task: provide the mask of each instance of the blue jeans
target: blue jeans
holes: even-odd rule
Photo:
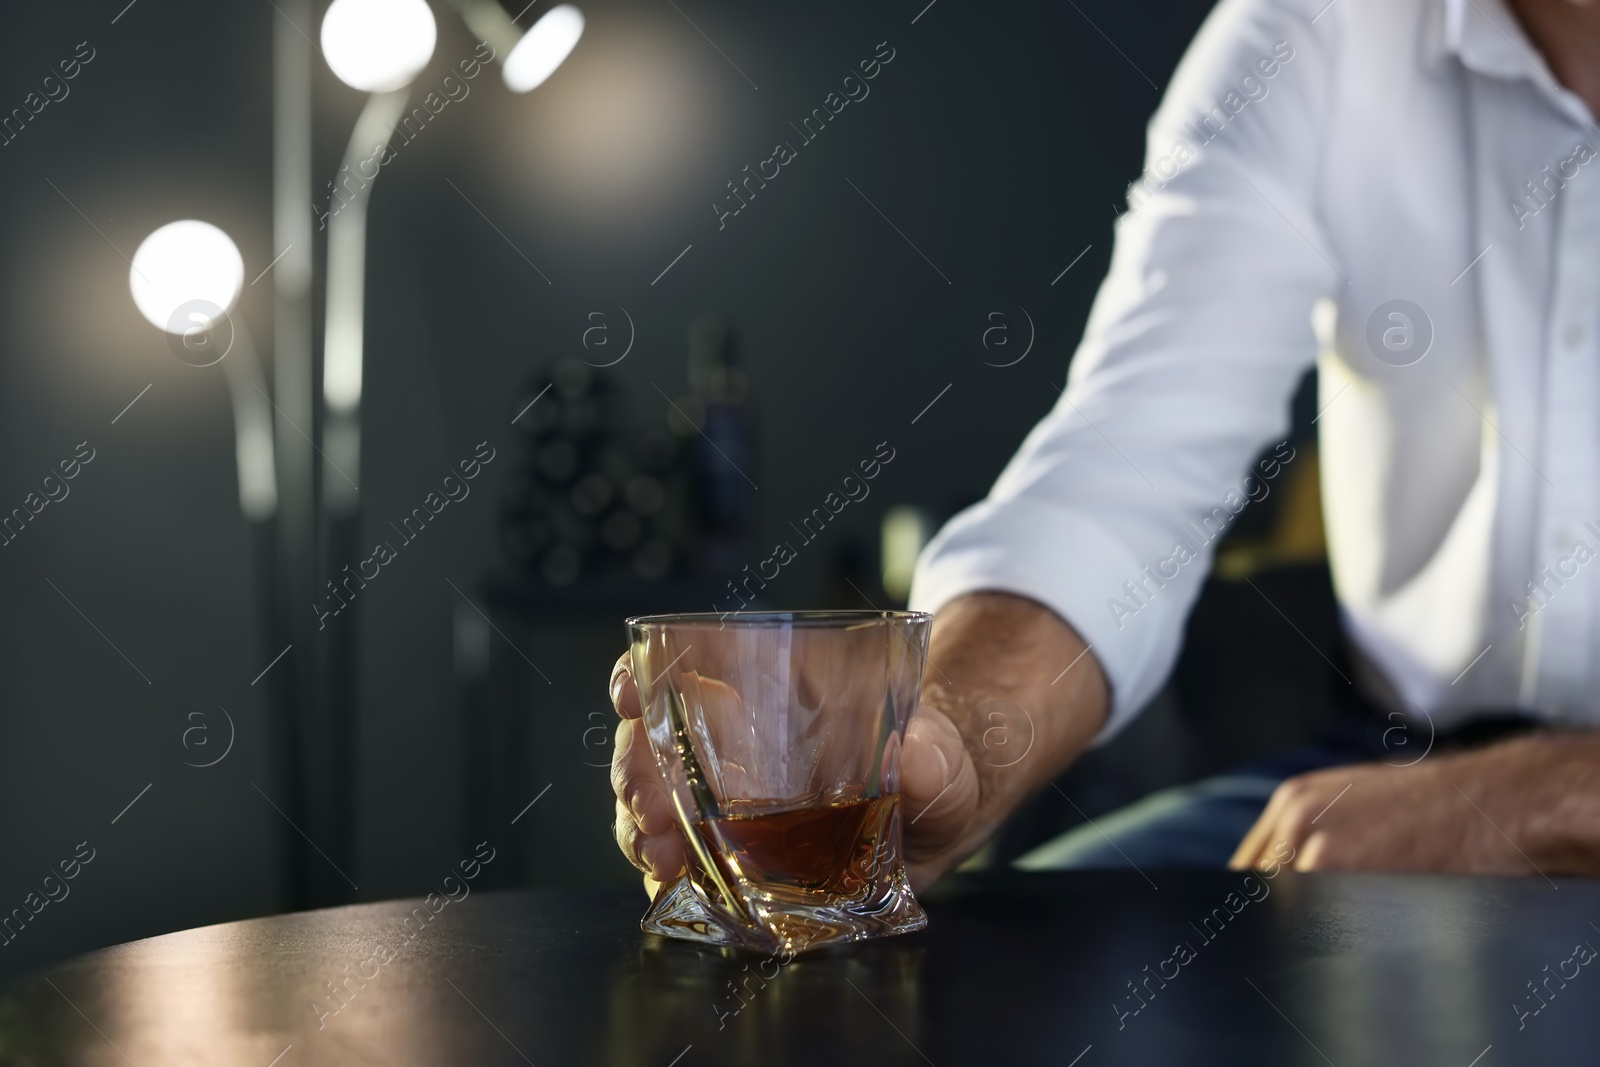
[[[1290,777],[1332,766],[1372,759],[1364,747],[1326,742],[1298,748],[1247,765],[1227,774],[1159,791],[1128,806],[1080,825],[1019,857],[1014,865],[1030,870],[1114,868],[1224,868],[1245,834],[1258,818],[1277,786]]]

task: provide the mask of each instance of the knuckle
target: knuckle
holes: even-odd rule
[[[641,859],[641,835],[631,816],[619,803],[613,825],[613,835],[620,851],[628,862],[641,870],[645,869]]]
[[[631,741],[631,723],[624,719],[618,726],[614,740],[610,776],[613,789],[619,799],[626,799],[626,794],[637,773]]]
[[[1284,831],[1293,834],[1297,834],[1308,825],[1314,814],[1314,810],[1310,805],[1307,797],[1301,796],[1290,801],[1286,806],[1279,820],[1280,828]]]
[[[607,686],[608,693],[614,708],[620,712],[622,700],[631,672],[631,654],[625,651],[616,661],[610,674]]]
[[[651,833],[659,832],[663,825],[670,822],[670,804],[665,795],[655,782],[646,780],[641,782],[625,800],[645,831]]]
[[[1315,790],[1313,785],[1304,778],[1291,778],[1282,783],[1274,793],[1273,801],[1281,806],[1281,810],[1286,813],[1297,812],[1308,804]]]
[[[1280,799],[1286,803],[1296,802],[1305,792],[1305,782],[1299,778],[1290,778],[1281,783],[1276,789],[1274,799]]]

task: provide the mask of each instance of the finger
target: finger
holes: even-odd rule
[[[1297,871],[1310,871],[1329,868],[1337,865],[1329,862],[1328,847],[1329,835],[1319,829],[1309,836],[1293,861],[1293,868]]]
[[[674,825],[674,811],[649,744],[647,734],[639,719],[624,719],[618,723],[613,750],[611,779],[615,796],[629,811],[642,830],[649,834],[659,833],[672,829]]]
[[[902,792],[905,802],[907,852],[914,854],[936,851],[951,842],[965,826],[978,798],[977,776],[959,732],[943,713],[930,708],[918,712],[908,728],[902,753]]]
[[[740,692],[727,682],[692,671],[682,673],[678,680],[680,691],[695,718],[695,731],[702,732],[708,743],[708,750],[715,753],[712,789],[721,798],[761,796],[764,786],[755,768],[762,764],[760,736],[752,727],[752,721]]]
[[[619,798],[615,803],[613,834],[619,848],[626,860],[640,870],[648,873],[648,869],[640,854],[639,848],[642,843],[642,834],[628,809]]]
[[[631,653],[624,653],[617,660],[610,678],[609,691],[613,704],[619,715],[626,719],[637,719],[642,711],[639,700],[637,686],[632,674]]]
[[[675,827],[661,833],[645,834],[639,827],[632,815],[619,799],[616,803],[613,830],[619,849],[630,863],[651,879],[659,883],[673,879],[682,872],[684,865],[683,839]]]
[[[625,860],[647,874],[651,872],[640,851],[640,847],[645,843],[645,837],[634,820],[634,815],[620,799],[616,803],[616,812],[611,823],[611,837],[616,838],[616,845]]]
[[[684,871],[685,851],[683,839],[677,828],[671,828],[664,833],[644,835],[639,849],[645,872],[658,883],[665,883],[678,877]]]
[[[1261,842],[1269,836],[1271,826],[1267,813],[1263,812],[1238,845],[1228,862],[1228,868],[1236,870],[1246,870],[1255,869],[1261,853]]]
[[[612,783],[617,799],[616,835],[619,846],[632,864],[660,880],[675,876],[683,865],[683,845],[666,792],[662,787],[645,731],[640,720],[625,719],[618,723],[612,766]]]
[[[1253,869],[1260,866],[1264,849],[1273,836],[1281,812],[1287,800],[1281,784],[1273,793],[1265,808],[1240,843],[1229,862],[1229,867],[1233,869]]]
[[[1322,771],[1287,779],[1278,786],[1263,813],[1233,858],[1239,866],[1258,868],[1291,866],[1305,871],[1301,850],[1310,836],[1320,833],[1315,823],[1338,797],[1339,791],[1333,788],[1332,780]],[[1327,842],[1323,842],[1317,851],[1325,863]]]

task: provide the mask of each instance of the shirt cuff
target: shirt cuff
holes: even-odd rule
[[[1111,714],[1091,744],[1100,745],[1120,731],[1154,697],[1175,661],[1189,598],[1175,588],[1163,593],[1147,584],[1139,599],[1128,597],[1122,582],[1144,580],[1140,562],[1127,546],[1103,526],[1081,512],[1020,498],[1001,501],[985,500],[952,519],[927,546],[918,562],[910,598],[912,610],[935,612],[960,595],[984,591],[1007,592],[1037,601],[1057,613],[1086,641],[1110,683]],[[1054,671],[1064,671],[1068,664],[1045,665]],[[1122,607],[1113,611],[1113,599]]]

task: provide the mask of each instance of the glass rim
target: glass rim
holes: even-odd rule
[[[776,611],[692,612],[631,616],[624,621],[629,628],[643,627],[714,625],[765,626],[790,625],[809,626],[841,623],[858,624],[875,621],[912,623],[928,621],[934,617],[929,612],[903,610],[838,609],[820,609],[816,610]]]

